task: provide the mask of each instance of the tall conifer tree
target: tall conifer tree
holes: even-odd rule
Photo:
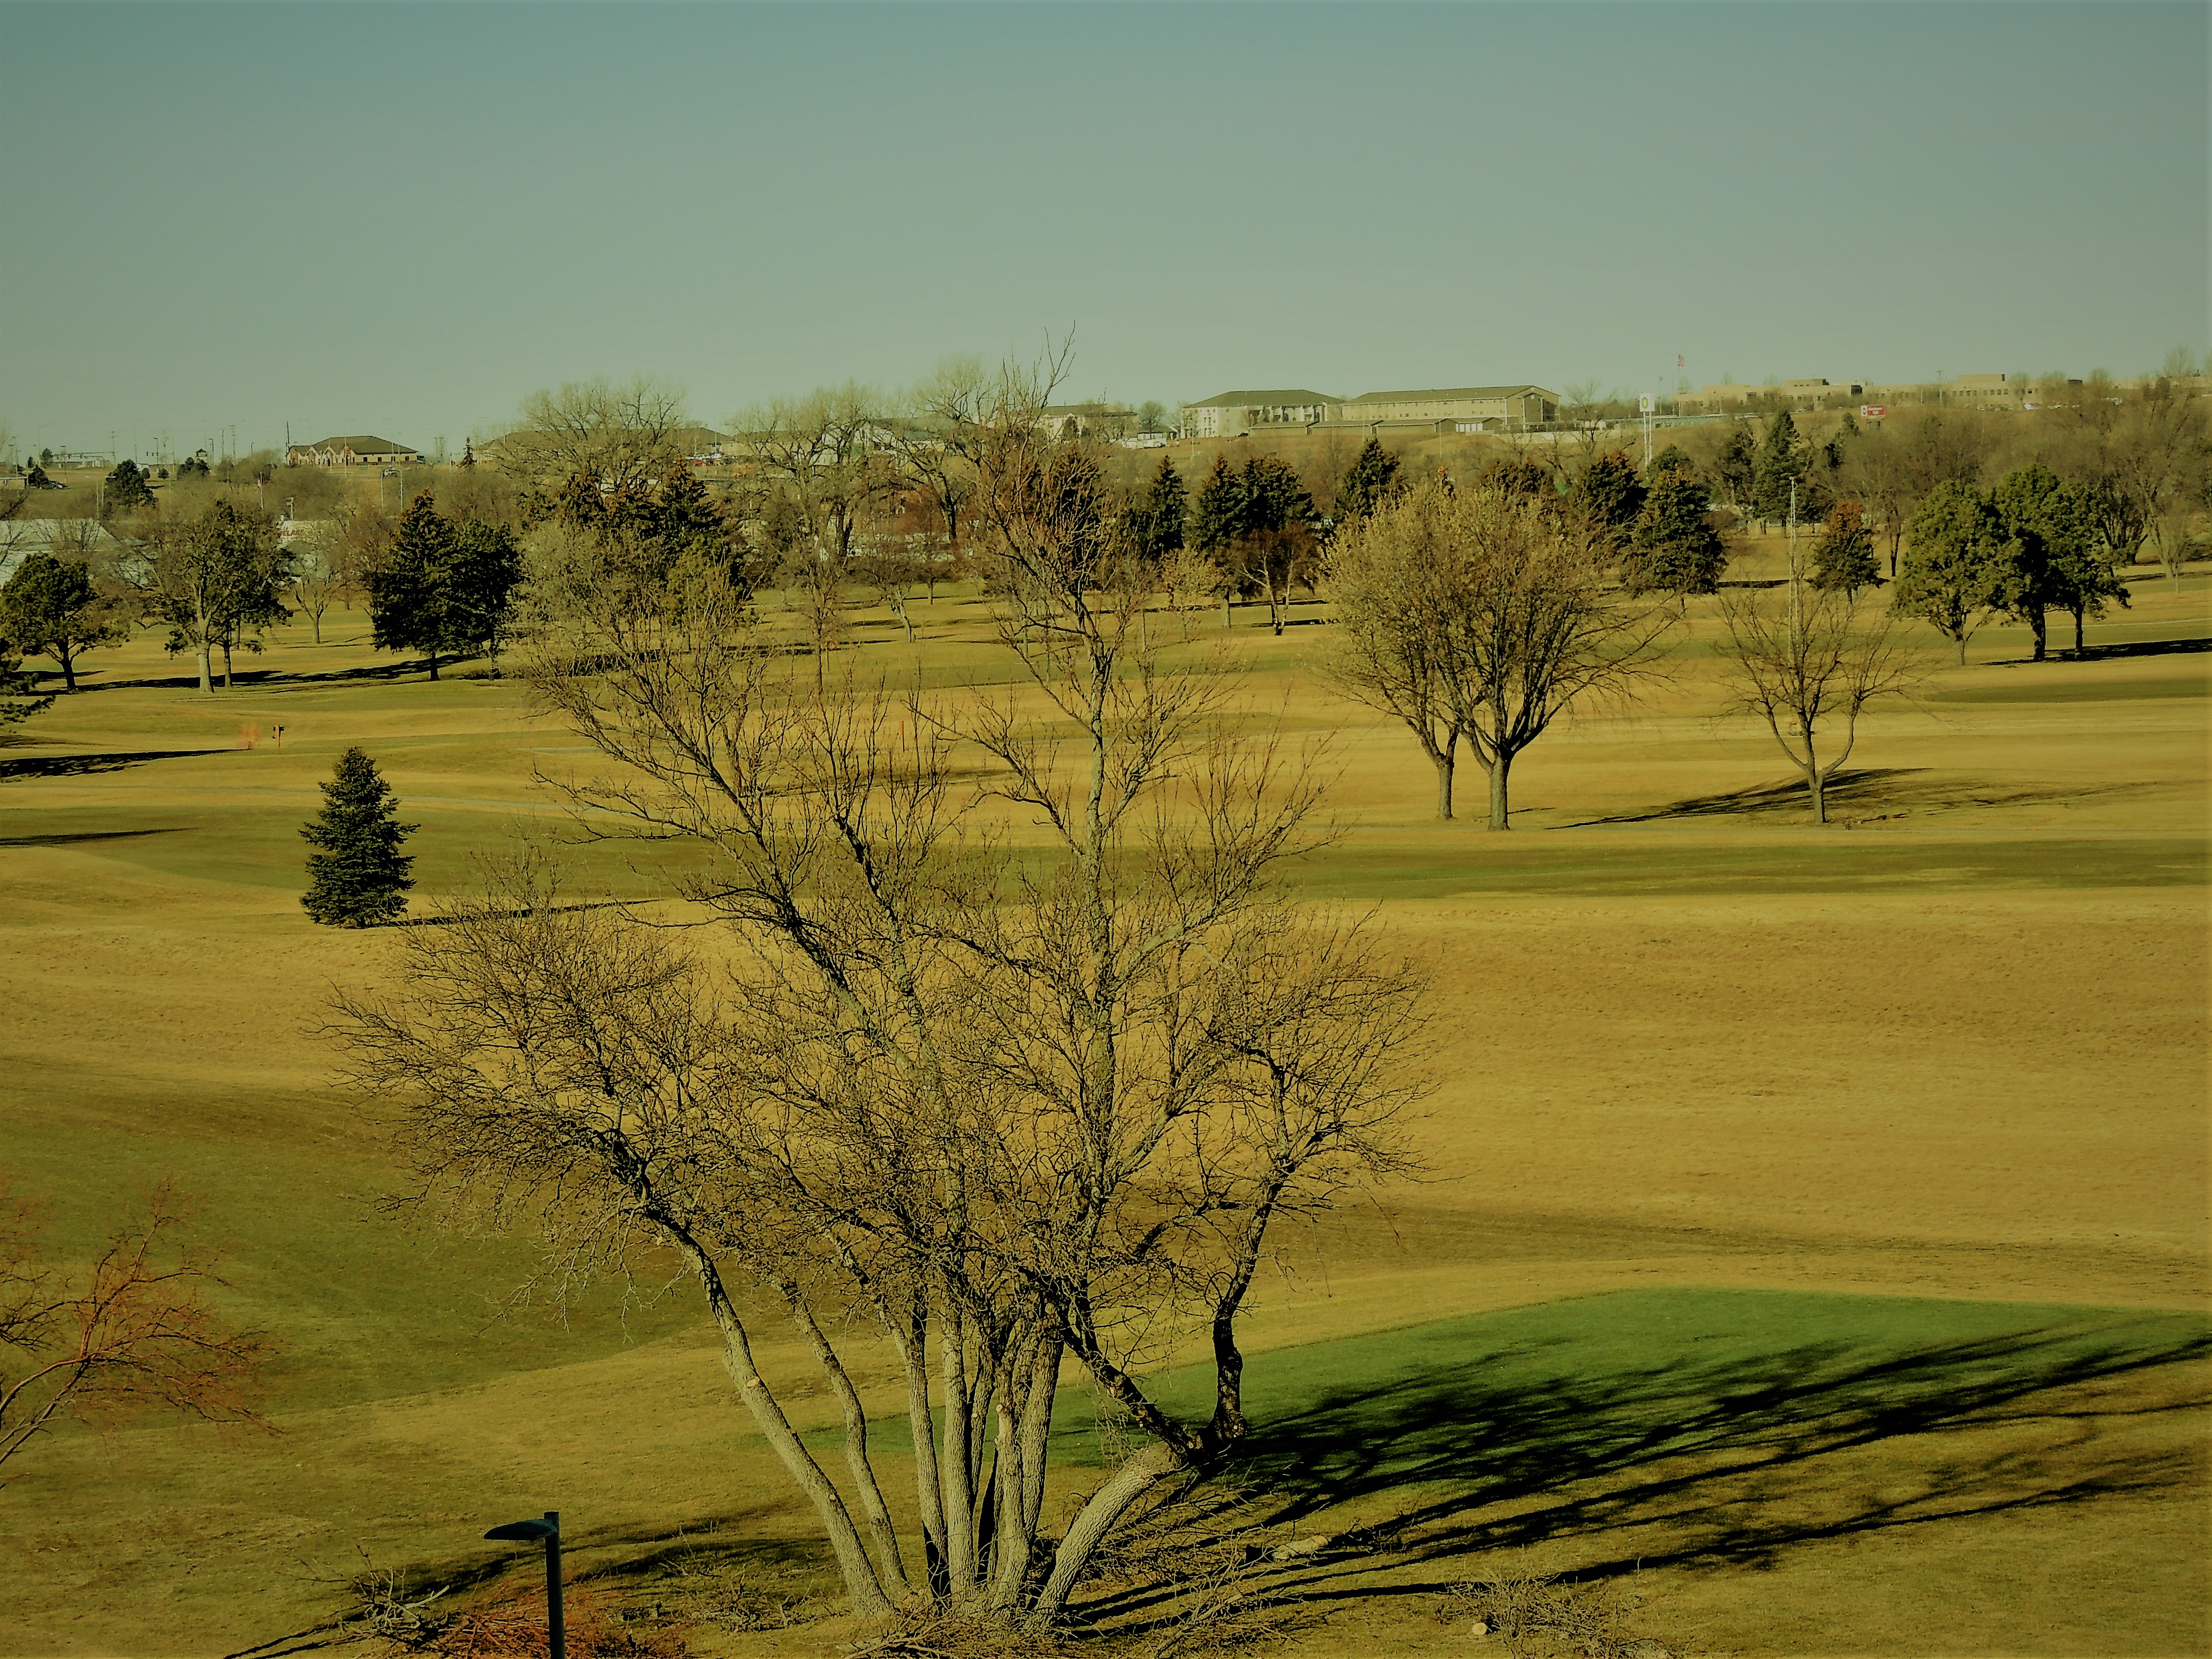
[[[300,833],[315,850],[307,858],[308,888],[301,902],[313,922],[359,927],[394,919],[404,912],[413,859],[399,851],[404,841],[420,826],[396,822],[397,799],[364,750],[353,746],[339,758],[332,781],[322,786],[325,804]]]

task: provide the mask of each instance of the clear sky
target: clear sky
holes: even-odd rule
[[[678,381],[709,423],[759,398],[847,380],[899,386],[954,352],[1018,353],[1073,325],[1077,393],[1172,402],[1237,387],[1310,387],[1335,396],[1399,386],[1594,379],[1634,391],[1736,376],[1920,379],[1942,373],[2147,368],[2174,345],[2208,346],[2208,8],[2198,3],[1127,4],[1,4],[0,419],[33,445],[185,452],[234,423],[240,447],[368,432],[425,447],[495,425],[534,386],[647,370]]]

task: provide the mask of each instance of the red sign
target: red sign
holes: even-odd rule
[[[1883,418],[1887,412],[1886,405],[1869,404],[1862,406],[1860,412],[1862,418],[1878,420]]]

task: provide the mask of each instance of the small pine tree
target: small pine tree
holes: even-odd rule
[[[406,909],[405,892],[415,884],[410,872],[413,858],[400,852],[401,844],[419,825],[396,823],[397,799],[366,752],[355,746],[340,757],[332,781],[322,786],[325,805],[300,833],[316,850],[307,860],[309,885],[301,902],[313,922],[359,927],[397,919]]]
[[[1814,549],[1814,568],[1810,580],[1814,589],[1850,592],[1880,584],[1880,566],[1875,552],[1872,535],[1864,524],[1861,503],[1844,501],[1832,507]]]
[[[1170,458],[1164,454],[1144,502],[1148,536],[1146,551],[1149,561],[1155,568],[1183,547],[1188,509],[1188,491]]]
[[[1246,507],[1242,483],[1224,455],[1217,455],[1212,470],[1192,507],[1188,540],[1189,545],[1203,552],[1218,555],[1228,549],[1245,528]]]

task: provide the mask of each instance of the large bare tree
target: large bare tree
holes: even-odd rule
[[[859,1611],[947,1606],[1006,1625],[1057,1620],[1114,1522],[1163,1481],[1215,1467],[1246,1433],[1237,1324],[1273,1223],[1395,1166],[1418,982],[1353,924],[1308,915],[1283,889],[1284,862],[1314,842],[1315,775],[1278,740],[1239,735],[1215,680],[1164,671],[1142,647],[1142,589],[1109,557],[1109,492],[1083,450],[1039,441],[1036,379],[1006,376],[979,446],[978,523],[1001,564],[1000,631],[1025,692],[934,708],[843,686],[817,694],[709,569],[692,569],[650,605],[634,590],[542,642],[532,683],[605,762],[562,785],[592,825],[684,842],[700,853],[673,891],[727,942],[712,955],[613,911],[568,911],[527,864],[441,927],[410,935],[405,990],[349,1006],[356,1075],[402,1103],[419,1191],[490,1223],[526,1214],[544,1230],[554,1281],[673,1254],[705,1295],[738,1395],[813,1506]],[[1042,1530],[1053,1401],[1072,1358],[1151,1438],[1091,1495],[1056,1542]],[[918,1549],[896,1534],[848,1354],[857,1316],[896,1354],[914,1449]],[[813,1457],[750,1357],[761,1309],[793,1324],[846,1421],[842,1484]],[[1162,1409],[1143,1376],[1146,1333],[1189,1331],[1214,1356],[1215,1407],[1195,1425]],[[1013,848],[966,828],[959,750],[987,756],[988,789],[1038,824],[1038,842]]]
[[[577,476],[592,479],[610,493],[651,488],[682,461],[680,438],[690,425],[682,390],[641,374],[622,383],[599,379],[532,392],[522,401],[515,423],[482,447],[488,459],[525,487],[554,488]]]
[[[1456,489],[1439,479],[1407,492],[1340,537],[1331,556],[1332,582],[1345,632],[1333,672],[1349,694],[1406,722],[1439,773],[1439,817],[1449,817],[1456,741],[1463,739],[1489,781],[1489,829],[1510,828],[1510,771],[1516,759],[1575,703],[1620,693],[1652,670],[1670,617],[1664,605],[1631,599],[1607,582],[1607,550],[1552,503],[1486,485]]]

